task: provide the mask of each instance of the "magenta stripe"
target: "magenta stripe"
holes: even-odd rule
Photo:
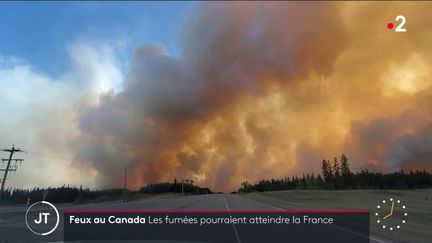
[[[64,210],[64,213],[229,213],[227,212],[234,213],[345,213],[349,214],[356,213],[369,213],[369,210],[228,210],[170,210]]]

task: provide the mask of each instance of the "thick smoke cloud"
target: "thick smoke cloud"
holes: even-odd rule
[[[117,66],[117,47],[111,43],[95,42],[77,40],[68,45],[68,55],[64,57],[69,59],[71,68],[58,77],[53,77],[41,71],[34,65],[16,57],[0,55],[0,83],[2,87],[0,98],[0,116],[4,119],[0,120],[0,148],[10,148],[13,144],[29,153],[16,153],[13,158],[25,159],[17,171],[9,173],[6,187],[17,188],[26,188],[60,186],[65,184],[90,186],[94,188],[98,186],[94,184],[92,166],[83,168],[75,165],[69,153],[76,148],[70,146],[71,141],[79,138],[79,130],[77,130],[77,122],[80,118],[80,108],[86,109],[96,98],[98,93],[104,93],[116,87],[118,81],[123,79],[121,71]],[[7,153],[1,152],[1,158],[7,158]]]
[[[426,92],[431,75],[428,65],[432,61],[430,50],[424,39],[431,40],[431,34],[416,28],[423,39],[409,35],[396,39],[394,33],[385,32],[374,21],[383,25],[401,5],[385,6],[387,13],[365,20],[365,13],[373,13],[384,6],[374,5],[330,3],[243,3],[205,3],[198,5],[180,31],[181,56],[177,57],[170,56],[161,45],[146,45],[137,49],[123,91],[106,93],[99,97],[99,103],[82,110],[80,121],[81,136],[74,145],[77,161],[96,170],[98,183],[105,186],[120,185],[122,167],[128,166],[134,187],[153,182],[178,179],[192,179],[200,184],[220,190],[233,190],[243,181],[319,170],[321,159],[347,153],[355,169],[372,164],[376,169],[387,170],[401,167],[410,168],[410,163],[429,163],[431,156],[427,149],[431,138],[418,127],[430,125],[430,112],[418,106],[426,96],[415,96],[419,92]],[[415,22],[414,9],[407,7],[404,12]],[[356,31],[350,28],[356,17],[363,22],[356,25]],[[403,49],[394,54],[394,45],[398,45]],[[417,53],[418,49],[429,52]]]
[[[347,142],[346,149],[352,151],[351,155],[356,161],[369,162],[360,169],[367,169],[375,171],[393,171],[403,169],[421,169],[430,168],[430,140],[430,127],[431,121],[416,110],[404,110],[399,116],[391,117],[383,117],[377,118],[369,122],[354,122],[351,128],[351,137]]]
[[[432,155],[432,135],[431,128],[425,131],[421,131],[417,134],[410,134],[402,137],[398,140],[391,146],[385,159],[386,162],[395,169],[401,168],[406,170],[409,169],[421,169],[432,170],[432,165],[431,161]]]

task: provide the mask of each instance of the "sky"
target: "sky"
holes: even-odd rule
[[[10,118],[2,122],[0,146],[7,148],[13,144],[27,151],[50,155],[52,157],[24,154],[26,161],[18,173],[11,178],[10,185],[26,187],[71,184],[78,184],[72,178],[82,172],[68,167],[73,161],[72,156],[66,145],[59,149],[50,145],[46,148],[39,142],[40,138],[34,138],[43,124],[50,128],[49,117],[53,116],[56,109],[64,109],[72,100],[81,99],[81,94],[87,92],[100,92],[112,89],[120,89],[135,49],[142,44],[161,44],[173,56],[179,55],[179,50],[177,45],[178,29],[188,10],[193,6],[192,2],[86,2],[0,2],[0,82],[3,88],[3,93],[0,97],[0,116]],[[85,175],[81,177],[83,184],[95,188],[97,184],[84,179]],[[64,173],[58,177],[48,176],[60,168]],[[50,102],[60,103],[58,106],[51,105]],[[88,79],[88,74],[94,78]],[[34,116],[44,116],[39,119]],[[69,174],[64,179],[63,174]],[[40,135],[45,137],[50,135]]]
[[[129,59],[133,52],[133,48],[142,43],[159,43],[164,45],[171,54],[178,55],[178,49],[176,44],[177,30],[181,24],[181,20],[193,4],[189,2],[96,2],[87,1],[83,2],[1,2],[0,7],[0,29],[2,37],[0,41],[0,53],[5,56],[12,56],[23,59],[32,64],[34,68],[53,76],[59,76],[71,65],[67,57],[67,46],[81,39],[86,39],[93,41],[114,42],[124,42],[128,47],[126,55]]]
[[[30,188],[35,186],[78,185],[94,188],[108,188],[122,185],[122,170],[128,166],[128,185],[135,189],[147,183],[188,179],[216,190],[230,191],[238,188],[243,181],[255,182],[261,179],[298,175],[309,172],[320,173],[321,161],[346,154],[353,171],[367,170],[387,173],[404,169],[432,169],[432,102],[431,70],[432,58],[431,3],[425,2],[349,2],[266,2],[217,2],[199,3],[177,2],[142,2],[0,3],[0,81],[2,88],[0,99],[0,116],[8,118],[0,120],[0,145],[7,148],[14,144],[28,152],[15,155],[26,160],[7,182],[7,186]],[[398,34],[386,26],[401,14],[405,15],[407,32]]]

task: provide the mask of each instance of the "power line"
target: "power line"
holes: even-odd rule
[[[0,202],[4,191],[4,188],[7,177],[9,171],[16,171],[17,168],[13,166],[11,167],[11,162],[14,161],[15,161],[15,165],[18,162],[22,163],[23,159],[14,159],[12,158],[14,153],[22,152],[26,152],[22,150],[17,148],[13,145],[11,149],[1,149],[0,151],[9,152],[9,159],[5,159],[2,161],[8,161],[5,169],[2,169],[3,172],[4,170],[3,180],[1,181],[0,196]]]
[[[1,202],[4,191],[6,180],[12,178],[9,176],[8,178],[8,174],[14,176],[18,168],[18,164],[22,163],[23,159],[14,159],[12,158],[15,152],[16,153],[21,152],[44,157],[50,157],[59,160],[73,161],[72,158],[69,158],[65,156],[49,154],[42,153],[30,151],[25,151],[17,148],[13,145],[11,149],[0,149],[0,151],[7,152],[10,154],[8,159],[0,159],[3,163],[3,167],[0,167],[0,172],[4,172],[3,177],[1,181],[0,196],[0,202]],[[6,162],[8,163],[7,164],[5,168],[3,168]],[[126,181],[126,176],[125,179]]]
[[[27,151],[25,151],[29,154],[37,155],[43,157],[49,157],[58,159],[63,160],[69,161],[73,161],[73,159],[71,158],[69,158],[65,156],[60,155],[46,154],[37,152]]]

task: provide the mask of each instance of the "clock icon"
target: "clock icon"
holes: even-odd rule
[[[408,214],[406,211],[406,207],[401,201],[397,199],[390,198],[387,200],[382,200],[381,204],[377,205],[376,210],[374,214],[375,218],[375,222],[383,229],[387,229],[391,231],[401,228],[407,222],[407,218]]]

